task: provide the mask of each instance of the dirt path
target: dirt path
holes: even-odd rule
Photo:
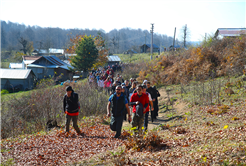
[[[149,120],[148,129],[151,130],[155,129],[157,127],[161,124],[164,124],[173,119],[177,117],[178,116],[170,117],[170,115],[175,113],[177,115],[181,116],[183,115],[185,111],[186,103],[183,102],[179,100],[175,101],[174,105],[173,103],[174,108],[167,111],[165,107],[166,102],[167,104],[168,99],[166,91],[164,88],[160,88],[162,89],[158,89],[159,92],[161,96],[158,99],[159,107],[159,111],[157,119],[153,122],[151,122],[150,114],[149,116]],[[123,124],[123,129],[127,129],[131,128],[131,124],[128,124],[130,123],[124,121]],[[171,95],[170,97],[172,97]]]

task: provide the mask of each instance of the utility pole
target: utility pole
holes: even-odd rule
[[[207,33],[205,33],[205,42],[206,44]]]
[[[118,43],[117,48],[117,54],[119,54],[119,43],[120,35],[120,31],[117,38]]]
[[[151,37],[151,59],[152,61],[153,49],[153,33],[154,25],[155,24],[151,23],[151,31],[150,29]]]
[[[186,42],[187,28],[187,24],[185,24],[184,31],[184,49],[186,46]]]
[[[174,32],[173,45],[173,49],[174,51],[175,41],[176,30],[176,26]]]
[[[144,53],[146,53],[146,32],[145,34],[145,42],[144,49]]]

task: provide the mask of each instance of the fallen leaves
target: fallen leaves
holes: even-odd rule
[[[113,134],[108,126],[97,123],[93,126],[80,128],[85,133],[85,137],[78,136],[71,127],[71,131],[68,135],[62,130],[57,130],[51,131],[50,135],[38,135],[35,137],[27,137],[20,142],[4,141],[1,146],[1,148],[7,151],[2,153],[2,161],[5,161],[9,158],[14,158],[14,162],[20,165],[64,165],[65,163],[74,162],[85,159],[87,159],[95,155],[115,148],[122,145],[122,140],[112,138]]]

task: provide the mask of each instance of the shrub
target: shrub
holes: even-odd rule
[[[131,134],[133,136],[128,136],[130,135],[126,133],[128,132],[123,132],[121,137],[123,138],[127,137],[128,140],[126,141],[124,141],[125,147],[126,145],[126,150],[132,149],[138,151],[145,151],[143,150],[153,151],[158,150],[164,148],[169,148],[169,145],[165,143],[165,141],[156,133],[158,132],[149,132],[146,134],[141,134],[137,135]]]
[[[238,75],[242,75],[245,71],[246,60],[245,58],[246,54],[245,50],[246,40],[246,35],[242,36],[233,38],[224,38],[220,40],[213,38],[206,43],[196,48],[190,48],[187,50],[165,53],[159,58],[145,64],[146,68],[143,68],[139,73],[138,81],[142,81],[146,79],[152,80],[152,83],[157,85],[160,84],[176,84],[181,83],[186,84],[192,80],[204,80],[221,76]]]
[[[14,137],[20,134],[31,133],[40,131],[45,129],[45,126],[48,120],[56,120],[60,124],[65,122],[65,118],[63,110],[63,99],[65,92],[66,85],[62,86],[50,86],[42,89],[38,89],[30,92],[30,95],[17,98],[12,94],[8,99],[2,101],[1,110],[1,138]],[[86,116],[97,115],[101,115],[106,114],[106,107],[108,98],[104,92],[99,92],[94,88],[87,83],[77,82],[79,83],[69,83],[78,94],[81,107],[79,118]],[[42,88],[42,83],[38,85]],[[47,80],[43,82],[51,81]],[[49,83],[53,84],[52,82]]]
[[[1,90],[1,95],[6,94],[10,93],[9,92],[8,90],[4,89]]]

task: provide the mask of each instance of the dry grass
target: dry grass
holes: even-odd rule
[[[63,124],[65,119],[63,108],[63,98],[65,94],[65,88],[67,85],[53,87],[54,82],[51,80],[47,80],[38,84],[38,89],[33,91],[29,91],[29,95],[24,95],[21,97],[16,97],[15,95],[11,95],[3,100],[1,102],[1,138],[14,137],[20,134],[32,133],[40,131],[45,129],[45,126],[48,120],[56,120],[59,125]],[[106,110],[107,98],[106,93],[100,92],[100,93],[93,87],[86,83],[81,82],[77,83],[69,83],[74,88],[75,92],[79,94],[79,99],[81,107],[79,118],[83,118],[85,116],[90,116],[92,115],[97,116],[101,115],[106,114]]]

